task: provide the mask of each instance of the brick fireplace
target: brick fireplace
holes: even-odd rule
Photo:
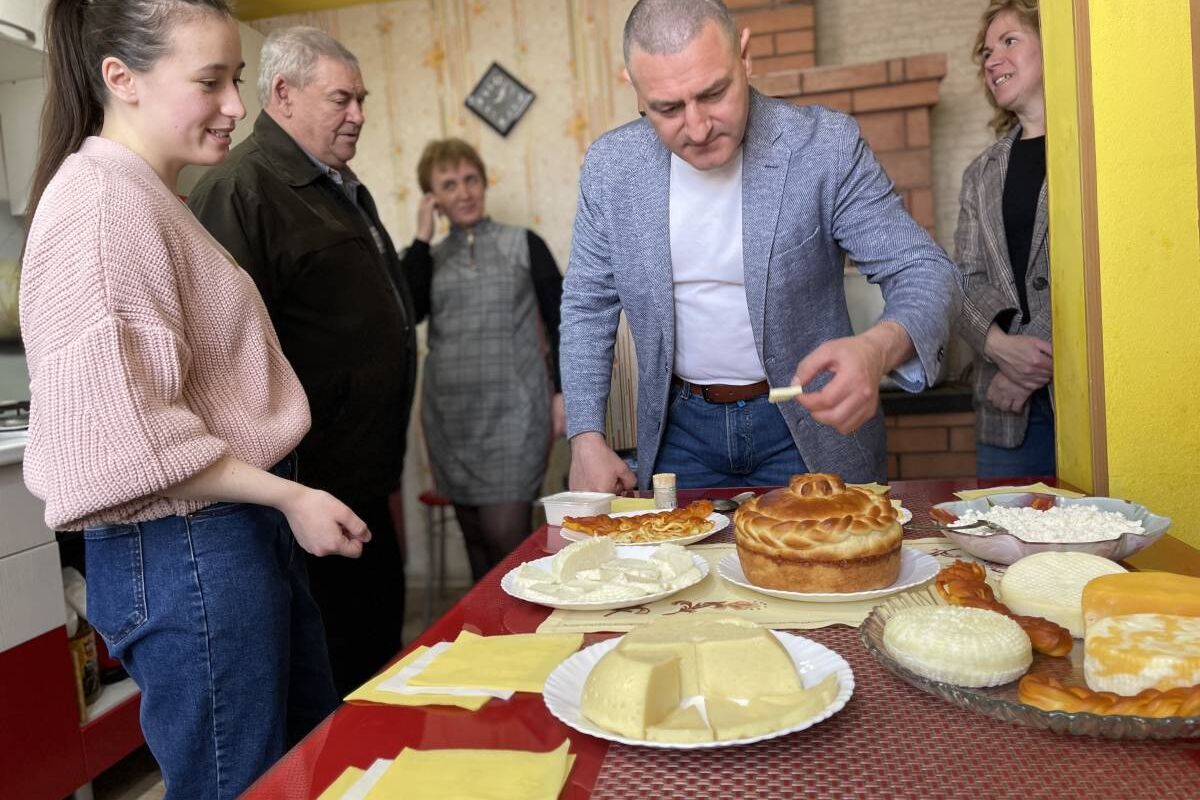
[[[816,66],[815,12],[812,0],[726,0],[734,14],[738,29],[750,28],[754,76],[751,82],[760,92],[798,104],[821,104],[855,116],[865,139],[879,159],[915,220],[933,234],[935,227],[930,115],[939,98],[939,85],[948,68],[945,54],[932,53],[860,64]],[[959,392],[950,411],[927,403],[920,412],[892,411],[886,398],[889,479],[974,476],[974,414],[969,409],[969,399]]]

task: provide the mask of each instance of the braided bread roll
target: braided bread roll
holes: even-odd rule
[[[895,582],[899,574],[902,533],[896,511],[887,498],[861,488],[848,487],[836,474],[813,473],[793,476],[788,486],[749,500],[740,507],[734,517],[737,550],[744,573],[752,583],[768,588],[802,592],[854,592],[886,587]]]
[[[995,598],[992,588],[985,581],[986,573],[982,565],[958,560],[943,568],[934,579],[935,589],[951,605],[979,608],[995,611],[1011,618],[1018,623],[1030,638],[1034,650],[1051,656],[1062,657],[1069,654],[1073,645],[1073,638],[1067,629],[1043,618],[1017,615]]]
[[[1068,687],[1054,678],[1037,675],[1025,675],[1018,684],[1018,696],[1021,702],[1048,711],[1080,712],[1110,715],[1127,715],[1151,717],[1187,717],[1200,715],[1200,685],[1163,691],[1147,689],[1133,696],[1124,696],[1109,692],[1097,692],[1084,687]]]

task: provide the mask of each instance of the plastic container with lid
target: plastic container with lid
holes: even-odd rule
[[[537,501],[544,506],[548,525],[561,526],[564,516],[587,516],[609,513],[615,494],[598,492],[576,492],[568,491],[546,496]]]

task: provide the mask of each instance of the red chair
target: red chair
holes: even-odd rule
[[[429,489],[419,495],[419,501],[424,507],[426,520],[427,574],[424,609],[424,624],[427,629],[432,622],[435,593],[435,574],[437,583],[436,590],[438,599],[444,596],[446,581],[446,528],[447,514],[452,505],[450,500],[433,489]]]

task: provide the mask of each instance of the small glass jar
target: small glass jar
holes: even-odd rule
[[[655,507],[659,509],[674,509],[677,505],[676,480],[676,473],[659,473],[653,475],[652,482],[654,493]]]

